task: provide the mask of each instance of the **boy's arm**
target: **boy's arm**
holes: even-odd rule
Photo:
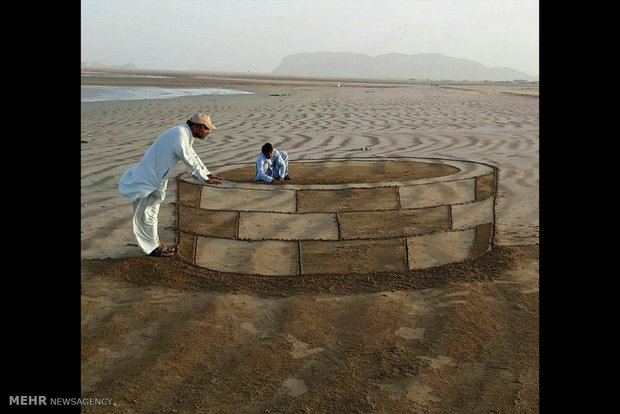
[[[265,174],[266,168],[266,163],[267,165],[265,158],[259,155],[256,162],[256,175],[255,180],[261,180],[269,182],[271,182],[273,179]]]

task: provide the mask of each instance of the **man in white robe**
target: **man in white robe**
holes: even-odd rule
[[[255,167],[256,171],[255,181],[266,181],[273,184],[277,184],[281,183],[285,180],[290,180],[288,168],[289,161],[287,152],[281,150],[277,150],[273,148],[272,144],[267,143],[262,146],[260,155],[258,155]]]
[[[119,186],[120,193],[133,203],[134,216],[133,221],[133,227],[136,238],[139,245],[145,253],[151,256],[172,256],[175,252],[173,247],[162,246],[159,240],[157,227],[159,208],[165,197],[169,175],[178,162],[183,162],[187,167],[190,175],[205,183],[214,184],[222,184],[217,180],[223,178],[210,172],[193,149],[194,138],[204,139],[217,128],[212,124],[210,116],[202,113],[196,113],[184,124],[178,125],[169,129],[158,136],[139,163],[125,172],[120,181]]]

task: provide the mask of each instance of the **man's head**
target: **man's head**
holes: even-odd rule
[[[192,116],[187,122],[192,132],[192,135],[196,138],[203,139],[217,128],[212,124],[210,115],[198,112],[192,115]]]
[[[265,157],[269,159],[273,154],[273,148],[272,144],[268,143],[267,143],[262,146],[261,151],[265,156]]]

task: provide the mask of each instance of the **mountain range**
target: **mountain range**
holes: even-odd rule
[[[478,81],[506,81],[523,80],[532,82],[540,80],[538,76],[531,76],[511,68],[495,67],[487,67],[478,62],[431,53],[411,55],[394,53],[380,55],[373,57],[364,54],[340,52],[314,52],[289,55],[283,58],[279,66],[272,72],[277,75],[292,76],[307,76],[337,78],[370,79],[427,80]]]

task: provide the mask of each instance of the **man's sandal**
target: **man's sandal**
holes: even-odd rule
[[[173,254],[176,253],[176,248],[172,246],[166,246],[162,245],[162,250],[165,252],[172,252]]]
[[[174,256],[175,252],[175,248],[174,247],[164,246],[159,246],[148,255],[148,256],[157,257],[167,257]]]

